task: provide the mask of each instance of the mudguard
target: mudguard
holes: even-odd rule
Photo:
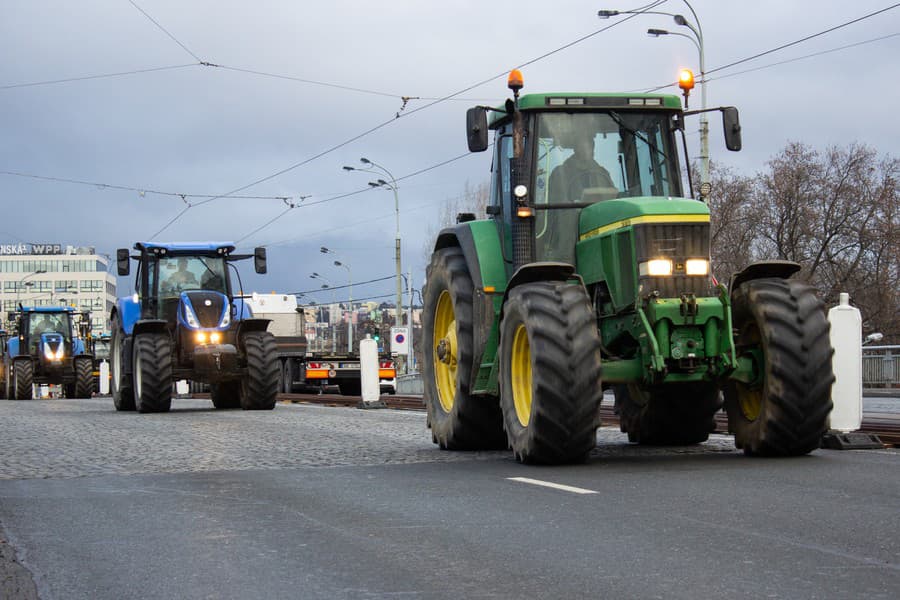
[[[115,309],[126,335],[130,336],[133,332],[134,325],[140,318],[141,309],[140,304],[132,295],[128,297],[118,298]]]

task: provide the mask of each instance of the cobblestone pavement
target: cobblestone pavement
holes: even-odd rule
[[[142,415],[131,412],[116,412],[109,397],[86,400],[64,400],[0,401],[0,479],[63,478],[115,474],[165,473],[326,466],[481,460],[513,460],[510,452],[440,452],[431,441],[430,432],[426,428],[424,411],[368,410],[279,403],[273,411],[214,410],[210,401],[175,399],[171,413]],[[598,445],[592,456],[735,452],[730,436],[712,436],[706,444],[683,448],[639,448],[627,444],[625,436],[613,428],[602,428],[598,433]]]

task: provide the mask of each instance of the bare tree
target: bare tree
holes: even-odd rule
[[[727,282],[731,276],[752,261],[752,253],[759,217],[752,204],[753,178],[735,174],[732,169],[710,162],[710,181],[713,188],[708,200],[711,214],[710,244],[713,272],[720,281]]]
[[[473,185],[467,181],[464,186],[462,194],[452,198],[448,198],[442,206],[438,223],[430,226],[423,251],[425,256],[425,263],[429,263],[437,235],[442,229],[452,226],[457,222],[457,216],[461,213],[473,213],[479,220],[486,217],[486,208],[490,201],[490,183],[486,181]]]
[[[802,277],[817,287],[827,304],[837,304],[839,293],[848,292],[863,314],[865,328],[870,331],[877,329],[894,341],[900,341],[900,249],[900,197],[897,186],[900,161],[893,158],[880,158],[875,150],[865,145],[853,144],[846,147],[831,147],[820,153],[801,143],[792,142],[768,163],[768,170],[755,181],[750,195],[751,257],[755,259],[777,258],[796,261],[803,266]]]

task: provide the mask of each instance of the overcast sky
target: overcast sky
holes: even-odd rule
[[[474,104],[503,102],[507,71],[616,23],[614,27],[522,67],[526,93],[553,91],[642,91],[674,81],[679,67],[699,69],[697,48],[685,37],[647,37],[650,26],[689,34],[665,14],[599,20],[599,8],[638,9],[646,2],[496,0],[441,3],[418,0],[312,2],[280,0],[2,0],[0,16],[0,243],[45,242],[95,246],[101,254],[156,236],[157,240],[239,240],[239,248],[267,245],[271,272],[265,279],[245,275],[245,289],[307,292],[321,285],[308,276],[317,271],[336,285],[346,285],[349,275],[318,250],[326,245],[351,267],[355,298],[393,295],[393,280],[364,285],[360,282],[394,275],[395,210],[391,191],[377,190],[335,198],[365,188],[374,175],[342,171],[364,156],[386,167],[397,179],[465,154],[464,111]],[[739,154],[725,151],[718,117],[711,118],[711,158],[748,175],[758,172],[788,141],[801,141],[818,149],[860,141],[894,157],[900,155],[900,7],[731,68],[719,68],[892,6],[891,1],[788,0],[758,1],[691,0],[704,32],[709,105],[736,105],[741,111],[744,148]],[[424,276],[427,238],[436,232],[441,205],[489,177],[490,156],[473,154],[399,182],[403,266],[418,288]],[[682,0],[669,0],[654,9],[693,17]],[[346,297],[346,290],[313,294],[321,303]],[[239,195],[273,198],[203,200],[236,190]],[[690,132],[691,152],[696,157],[699,135]],[[92,76],[147,70],[115,77]],[[690,107],[700,107],[696,89]],[[434,101],[462,91],[450,101]],[[52,179],[103,184],[82,185]]]

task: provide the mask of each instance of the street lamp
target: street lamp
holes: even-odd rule
[[[401,244],[399,200],[396,180],[390,172],[384,167],[362,156],[359,161],[368,168],[360,168],[348,166],[342,168],[347,171],[380,172],[386,174],[390,181],[378,179],[367,184],[375,189],[379,187],[389,189],[393,192],[395,203],[396,226],[395,247],[396,279],[396,326],[402,325],[401,311],[402,303],[402,287]]]
[[[34,282],[25,283],[27,279],[41,274],[45,274],[47,270],[37,270],[33,272],[28,274],[27,274],[18,280],[16,287],[16,305],[20,304],[19,303],[21,288],[24,287],[32,287],[34,284]]]
[[[676,35],[690,39],[698,49],[700,65],[701,101],[700,126],[700,140],[701,182],[700,191],[701,199],[705,200],[710,188],[709,179],[709,162],[708,123],[706,114],[707,102],[707,83],[705,77],[705,63],[704,40],[699,18],[690,3],[686,0],[682,0],[692,13],[694,19],[693,23],[687,20],[683,15],[657,11],[646,11],[636,10],[632,11],[602,10],[598,11],[598,17],[603,19],[622,14],[655,14],[671,16],[677,25],[688,28],[694,36],[656,28],[648,29],[647,33],[652,37],[658,37],[664,35]]]
[[[349,301],[350,309],[348,323],[348,353],[352,353],[353,335],[352,327],[353,311],[352,286],[352,275],[351,266],[338,260],[334,260],[333,264],[336,266],[345,268],[348,272],[349,292]],[[320,248],[320,252],[324,254],[330,254],[335,255],[336,253],[324,246]]]

